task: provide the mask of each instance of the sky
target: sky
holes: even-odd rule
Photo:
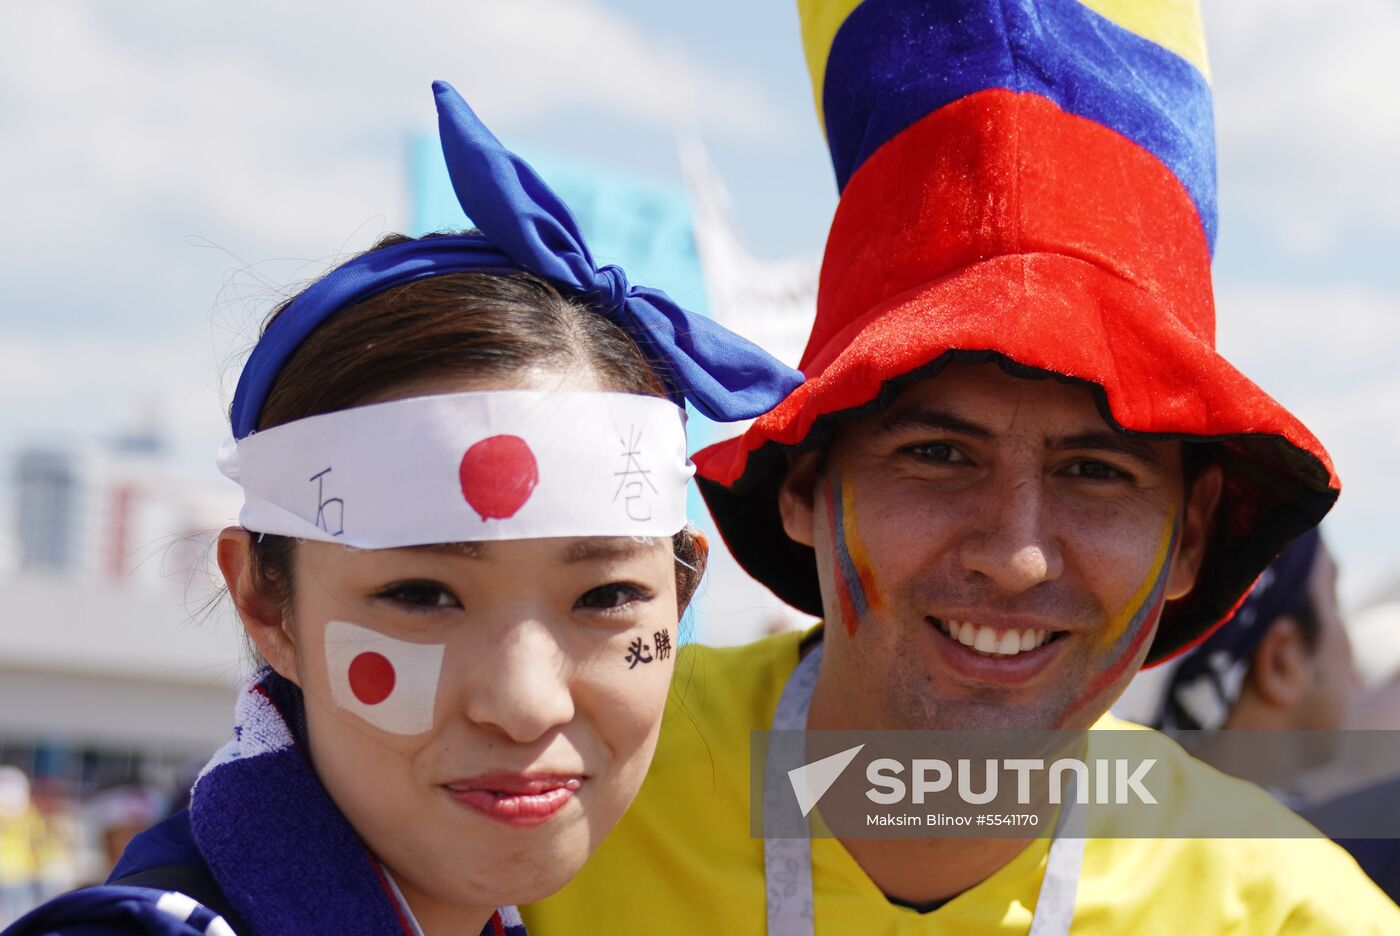
[[[819,253],[835,203],[834,185],[813,109],[792,3],[719,0],[700,5],[618,0],[512,0],[508,3],[169,3],[150,0],[0,0],[0,275],[0,458],[32,441],[79,445],[152,421],[174,440],[178,462],[213,479],[212,453],[224,434],[228,391],[263,315],[282,297],[341,257],[408,223],[407,139],[434,126],[430,81],[450,79],[509,146],[576,159],[664,183],[679,184],[674,134],[698,130],[732,193],[739,231],[759,257]],[[1329,446],[1344,482],[1343,498],[1324,528],[1343,564],[1343,594],[1354,605],[1400,574],[1400,369],[1400,186],[1391,167],[1400,153],[1400,5],[1387,0],[1205,0],[1218,130],[1222,222],[1215,265],[1220,347],[1235,364],[1301,417]]]

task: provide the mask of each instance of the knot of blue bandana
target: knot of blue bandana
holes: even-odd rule
[[[441,140],[452,185],[462,207],[481,234],[416,240],[365,254],[342,265],[304,291],[274,319],[254,349],[239,379],[231,412],[233,436],[241,440],[255,430],[265,399],[283,364],[314,328],[336,311],[395,286],[423,278],[457,272],[528,272],[596,301],[599,311],[626,331],[659,369],[674,402],[688,401],[707,417],[724,422],[756,417],[774,407],[802,382],[804,376],[706,317],[687,312],[661,291],[631,284],[617,266],[596,264],[570,211],[526,162],[505,148],[448,83],[434,82]]]
[[[623,309],[631,291],[630,284],[621,268],[615,265],[609,264],[597,269],[593,289],[600,307],[611,317],[615,316]]]

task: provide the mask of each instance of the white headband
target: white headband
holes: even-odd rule
[[[220,470],[244,489],[245,501],[239,520],[247,530],[373,549],[440,543],[577,536],[670,536],[685,526],[686,485],[694,470],[686,455],[683,411],[666,399],[625,393],[505,391],[435,395],[357,407],[295,421],[224,444],[218,458]]]

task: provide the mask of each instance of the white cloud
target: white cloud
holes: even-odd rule
[[[771,141],[789,119],[760,92],[730,75],[695,64],[592,0],[514,0],[508,3],[280,3],[264,0],[232,5],[15,0],[0,8],[0,201],[8,213],[0,244],[9,271],[29,284],[73,274],[78,259],[86,280],[109,283],[128,297],[177,261],[184,234],[195,232],[250,256],[326,256],[352,236],[355,249],[406,220],[405,136],[435,125],[428,83],[437,77],[451,78],[498,132],[523,127],[543,136],[555,121],[592,123],[618,152],[628,141],[610,138],[629,123],[667,130],[675,120],[692,121],[715,135]]]
[[[569,144],[552,126],[565,121],[577,137],[580,120],[620,155],[627,150],[618,128],[651,127],[664,137],[674,120],[691,121],[715,136],[761,143],[781,132],[787,118],[762,92],[727,74],[689,61],[595,0],[513,0],[503,3],[308,3],[171,4],[149,0],[6,0],[0,7],[0,198],[6,214],[0,246],[0,392],[27,405],[0,413],[0,442],[38,436],[77,439],[104,434],[156,403],[175,436],[200,453],[224,431],[218,382],[237,372],[224,364],[246,346],[283,288],[321,273],[335,256],[365,247],[383,232],[407,224],[406,139],[436,125],[429,85],[437,77],[451,79],[508,142],[524,133]]]
[[[220,391],[219,366],[205,330],[197,328],[155,340],[148,338],[123,340],[104,336],[86,339],[68,336],[0,340],[0,398],[22,404],[7,407],[0,422],[0,439],[12,445],[32,442],[60,445],[81,445],[93,440],[108,439],[148,424],[157,427],[178,446],[174,455],[191,474],[213,477],[213,454],[228,429],[222,414],[224,394]]]
[[[1400,147],[1400,119],[1396,118],[1400,81],[1400,6],[1388,0],[1354,0],[1345,4],[1318,3],[1313,0],[1217,0],[1204,6],[1212,57],[1222,188],[1227,204],[1258,217],[1285,250],[1304,256],[1335,248],[1351,228],[1400,232],[1400,187],[1393,169]]]
[[[1232,360],[1249,361],[1256,369],[1277,379],[1279,386],[1267,388],[1282,394],[1326,395],[1359,380],[1366,381],[1394,370],[1395,350],[1400,347],[1400,315],[1396,314],[1397,297],[1361,284],[1311,287],[1227,284],[1217,288],[1218,344]]]
[[[1328,534],[1344,568],[1343,589],[1349,604],[1365,600],[1375,583],[1395,574],[1400,565],[1393,532],[1400,527],[1400,371],[1395,367],[1400,340],[1400,317],[1395,314],[1398,297],[1356,286],[1296,288],[1250,286],[1221,289],[1217,295],[1219,348],[1231,361],[1302,420],[1325,444],[1343,481],[1343,494],[1327,523]]]

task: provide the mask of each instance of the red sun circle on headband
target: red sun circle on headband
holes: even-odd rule
[[[524,439],[511,435],[496,435],[473,444],[465,453],[458,469],[463,496],[483,520],[510,518],[527,502],[539,480],[538,466],[534,456]]]
[[[365,652],[356,656],[349,665],[348,679],[351,690],[356,698],[365,705],[375,705],[381,703],[392,693],[396,683],[396,672],[391,662],[382,654],[375,652]]]

